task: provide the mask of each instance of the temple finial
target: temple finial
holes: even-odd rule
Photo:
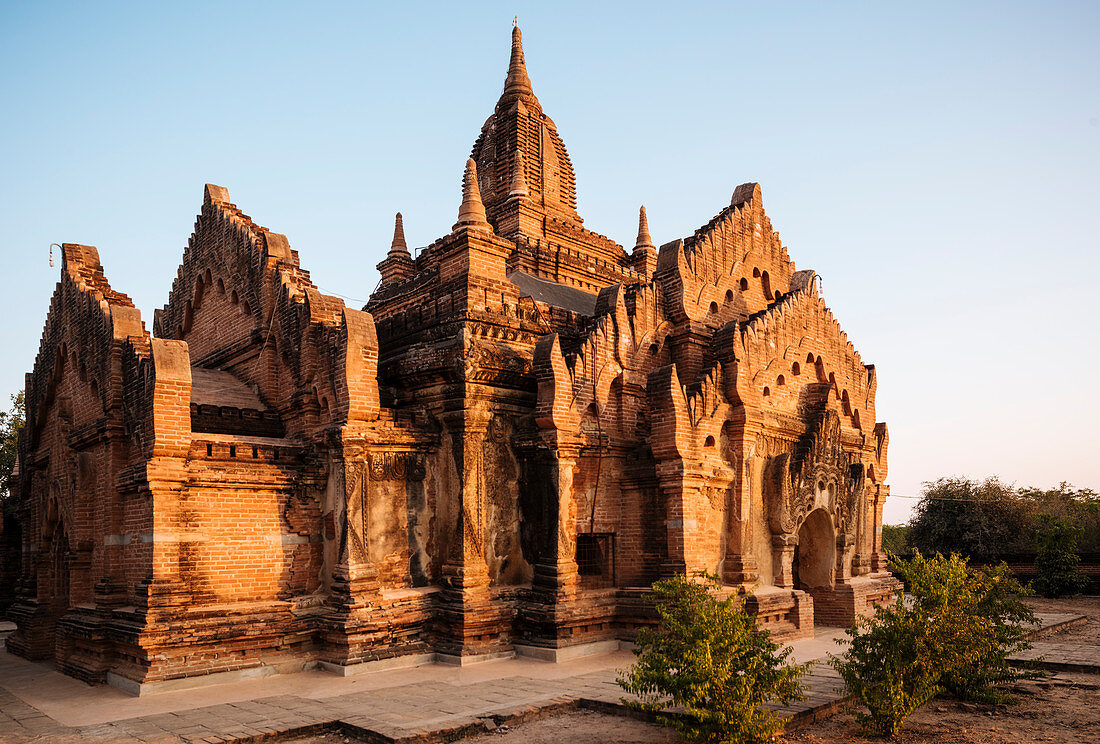
[[[526,69],[522,43],[522,36],[518,25],[514,25],[512,36],[512,47],[509,68],[503,93],[533,94],[533,89]]]
[[[642,248],[656,248],[650,235],[648,225],[646,210],[644,206],[640,206],[638,232],[635,250]]]
[[[529,195],[529,191],[526,183],[525,174],[525,161],[522,147],[516,149],[512,181],[508,196],[510,197],[525,197]]]
[[[395,222],[394,234],[390,249],[388,254],[401,253],[408,254],[408,250],[403,228],[403,218],[399,211],[396,215]]]
[[[456,231],[463,227],[475,227],[490,228],[480,193],[476,163],[471,157],[466,164],[463,183],[463,197],[458,216],[458,220],[452,229]]]

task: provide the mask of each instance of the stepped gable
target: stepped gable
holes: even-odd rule
[[[829,405],[837,409],[846,427],[869,433],[875,421],[875,397],[877,382],[874,366],[865,364],[817,290],[813,271],[800,271],[795,274],[792,291],[741,323],[731,323],[728,328],[735,329],[735,340],[726,328],[714,338],[717,357],[734,361],[732,373],[736,378],[734,399],[748,405],[804,417],[813,411]]]
[[[111,381],[111,362],[115,342],[129,341],[148,354],[149,335],[130,297],[110,287],[95,246],[66,243],[62,247],[61,280],[57,283],[45,323],[32,373],[28,375],[25,402],[29,431],[37,431],[47,408],[57,393],[57,386],[67,371],[82,382],[71,391],[87,398],[87,415],[103,416],[108,400],[108,387]]]
[[[258,294],[268,272],[282,288],[288,300],[309,304],[311,317],[315,321],[336,325],[344,304],[339,298],[323,295],[311,281],[309,272],[300,267],[298,253],[292,250],[286,237],[257,224],[230,200],[227,188],[206,184],[202,213],[198,216],[166,305],[154,315],[154,333],[159,337],[179,337],[188,317],[195,310],[196,298],[200,303],[207,290],[221,285],[231,298],[235,290],[242,315],[251,318],[251,329],[259,329],[265,319],[258,312],[267,299]],[[192,356],[198,358],[193,349]]]
[[[731,203],[690,237],[662,245],[655,270],[667,289],[668,313],[678,322],[688,320],[722,323],[744,318],[767,307],[778,296],[790,291],[795,268],[764,210],[760,186],[755,183],[746,183],[736,189]]]
[[[272,420],[276,411],[289,431],[309,436],[319,428],[343,421],[350,415],[368,420],[377,417],[377,389],[372,377],[362,382],[370,388],[361,401],[353,404],[351,367],[361,363],[355,359],[337,359],[347,348],[360,349],[367,367],[376,364],[377,346],[373,322],[368,314],[345,307],[342,300],[320,293],[285,237],[257,224],[230,201],[226,188],[206,185],[202,212],[197,219],[166,306],[156,314],[156,334],[187,340],[192,365],[233,375],[239,383],[254,387],[263,404],[264,415],[250,423],[258,434],[282,430],[282,423]],[[192,407],[192,424],[200,431],[235,431],[240,428],[219,409],[254,410],[225,404],[196,403]],[[348,405],[366,407],[349,414]],[[401,233],[398,223],[395,246]],[[313,415],[313,405],[322,415]]]

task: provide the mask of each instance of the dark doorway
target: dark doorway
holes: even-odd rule
[[[833,589],[835,570],[835,538],[831,516],[823,509],[816,509],[807,516],[799,529],[793,564],[793,575],[795,588],[803,590],[825,588]]]

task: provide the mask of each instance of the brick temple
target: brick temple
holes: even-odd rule
[[[628,248],[587,228],[577,211],[575,172],[562,139],[532,89],[517,27],[503,93],[474,143],[453,231],[411,255],[399,216],[377,289],[362,310],[319,292],[285,236],[260,226],[231,202],[226,188],[209,185],[166,305],[154,314],[151,334],[129,298],[108,284],[96,248],[68,243],[35,364],[26,381],[27,424],[20,442],[17,487],[23,553],[8,650],[31,659],[52,659],[65,674],[144,692],[187,684],[189,678],[232,679],[317,666],[344,673],[435,659],[462,663],[520,652],[554,660],[610,646],[653,620],[650,582],[681,571],[716,573],[778,637],[811,636],[815,624],[846,624],[896,591],[880,546],[889,435],[875,415],[876,369],[863,361],[820,296],[814,271],[796,269],[764,211],[760,186],[748,182],[694,235],[655,245],[642,208],[635,243]]]

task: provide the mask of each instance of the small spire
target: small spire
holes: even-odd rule
[[[522,147],[517,147],[515,157],[513,175],[508,197],[525,197],[529,195],[529,191],[525,179],[525,161]]]
[[[395,222],[394,234],[390,249],[389,254],[401,253],[408,254],[408,249],[405,238],[403,227],[403,220],[402,215],[399,211],[396,215]]]
[[[638,232],[635,250],[643,248],[656,248],[650,235],[648,225],[646,210],[642,205],[639,212],[639,221]]]
[[[466,164],[463,185],[463,197],[458,216],[458,220],[452,229],[456,231],[462,227],[473,226],[489,228],[485,210],[480,193],[476,163],[471,157]]]
[[[503,93],[533,94],[533,89],[526,69],[523,49],[521,31],[515,24],[512,33],[512,43],[510,63]]]

